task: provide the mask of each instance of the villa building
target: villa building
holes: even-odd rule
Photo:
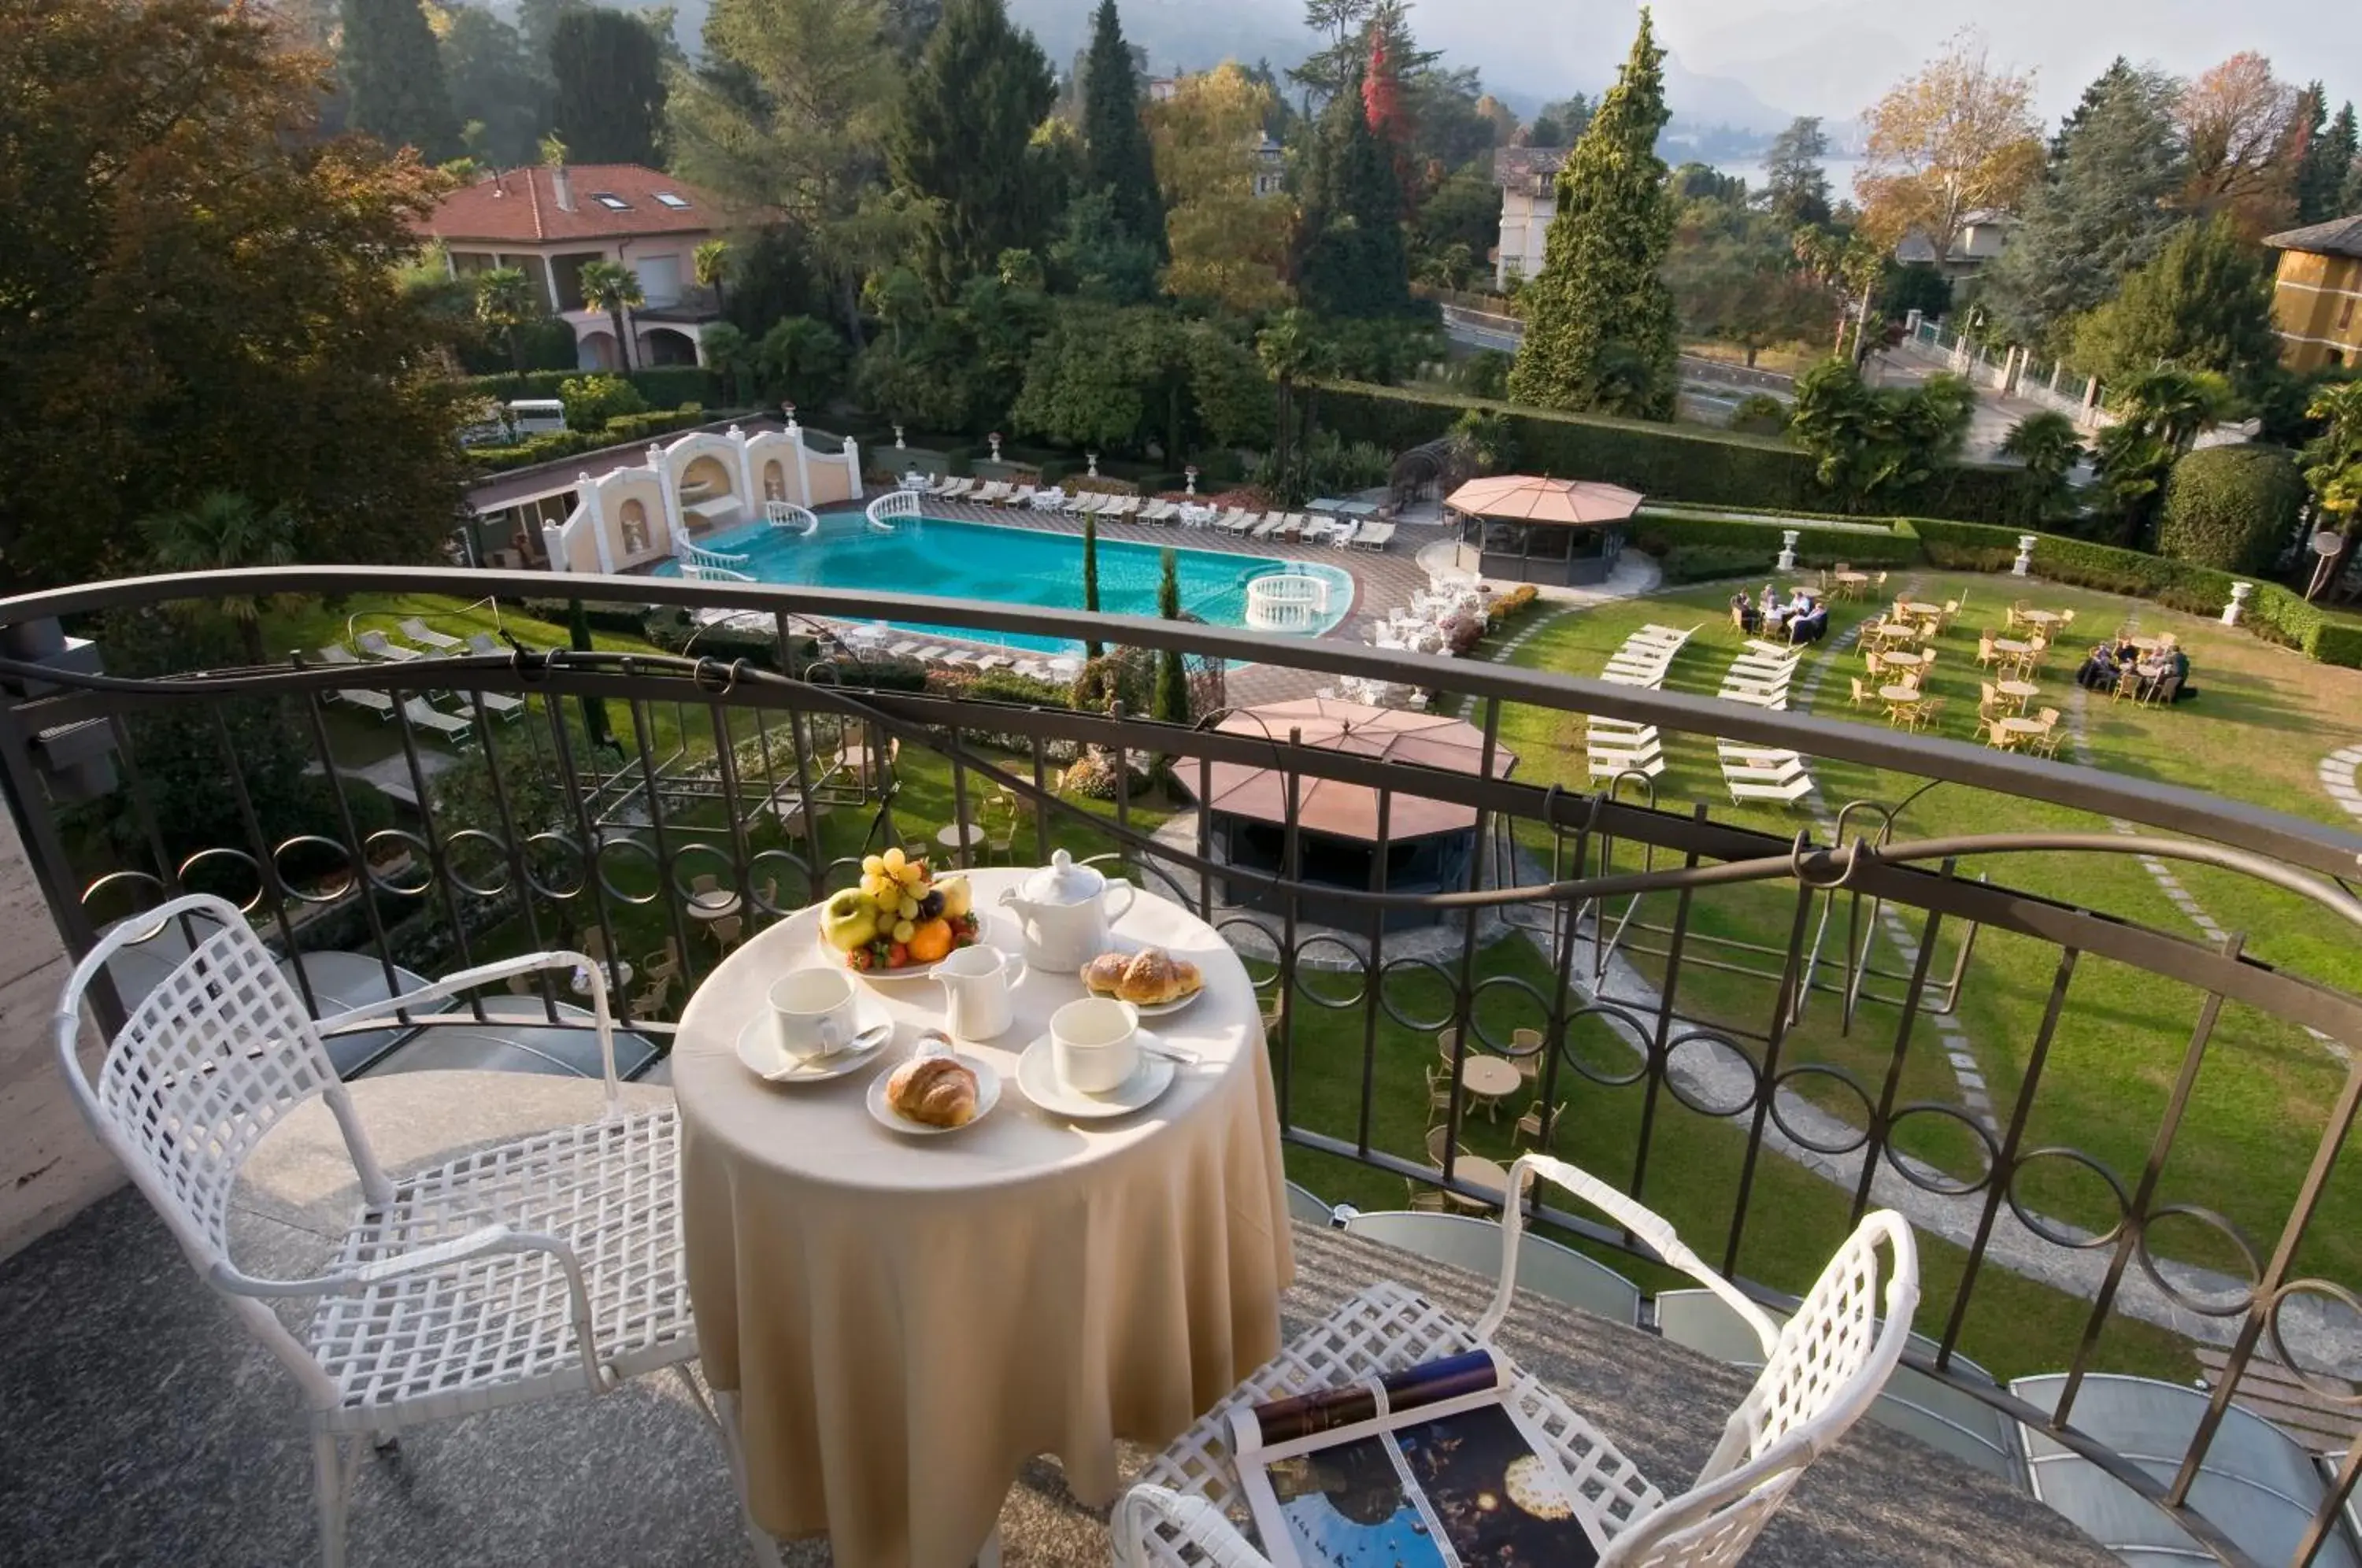
[[[580,287],[580,269],[593,260],[618,261],[636,273],[646,303],[628,315],[633,365],[699,364],[702,328],[721,318],[712,293],[693,284],[695,248],[732,226],[721,201],[661,171],[635,164],[531,167],[496,173],[447,195],[419,229],[443,245],[452,274],[461,278],[496,267],[513,267],[525,273],[551,312],[573,328],[581,369],[618,370],[622,363],[610,314],[588,307]]]
[[[1566,149],[1518,147],[1498,149],[1495,154],[1494,179],[1503,193],[1503,205],[1496,259],[1496,287],[1506,292],[1512,278],[1530,279],[1542,270],[1548,227],[1555,215],[1555,176],[1569,154]]]
[[[2273,311],[2285,365],[2297,371],[2362,363],[2362,213],[2268,237],[2264,243],[2279,251]]]
[[[1894,248],[1895,260],[1905,265],[1937,265],[1946,277],[1958,281],[1975,273],[2001,254],[2019,220],[2012,215],[1992,209],[1976,209],[1965,214],[1948,252],[1939,261],[1934,243],[1925,232],[1915,229],[1904,236]]]

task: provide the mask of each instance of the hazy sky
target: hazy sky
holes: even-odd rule
[[[2054,118],[2070,106],[2082,88],[2118,52],[2191,74],[2244,48],[2262,50],[2288,80],[2323,79],[2333,100],[2362,99],[2362,4],[2347,0],[1995,0],[1912,5],[1893,0],[1655,0],[1660,32],[1690,72],[1736,78],[1774,108],[1840,118],[1859,114],[1886,85],[1926,58],[1957,28],[1973,23],[1988,37],[1994,61],[2036,71],[2044,116]],[[1603,49],[1617,59],[1628,42],[1637,6],[1627,0],[1421,0],[1412,14],[1421,39],[1483,66],[1487,80],[1517,90],[1540,90],[1560,72],[1591,77]]]

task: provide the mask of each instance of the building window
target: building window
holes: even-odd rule
[[[691,204],[689,201],[676,193],[667,192],[656,193],[654,199],[659,204],[673,210],[688,210]]]
[[[629,210],[630,204],[619,196],[611,193],[592,193],[592,199],[608,209],[617,211]]]

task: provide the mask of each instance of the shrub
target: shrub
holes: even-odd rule
[[[1714,545],[1679,545],[1667,551],[1659,563],[1662,578],[1667,583],[1686,583],[1761,574],[1767,568],[1761,550]]]
[[[1778,398],[1765,392],[1757,392],[1741,399],[1733,411],[1729,428],[1742,434],[1777,437],[1787,429],[1791,413],[1789,405]]]
[[[594,373],[572,378],[563,382],[558,390],[569,433],[587,433],[602,430],[613,417],[646,412],[648,405],[645,396],[620,376]]]
[[[668,366],[638,370],[625,378],[652,406],[674,406],[687,401],[712,402],[717,391],[713,377],[701,367]],[[531,370],[521,382],[513,374],[504,372],[467,377],[469,389],[497,399],[562,397],[563,383],[587,373],[573,367],[569,358],[568,368]]]
[[[675,430],[706,422],[706,412],[694,403],[680,409],[623,416],[601,429],[556,432],[531,437],[513,445],[476,447],[468,450],[468,458],[484,472],[503,472],[635,440],[642,441]]]
[[[1521,584],[1491,601],[1487,610],[1487,631],[1497,635],[1524,615],[1539,602],[1539,590],[1531,584]]]
[[[1751,571],[1770,569],[1781,547],[1783,525],[1739,520],[1675,517],[1643,511],[1636,520],[1629,536],[1634,546],[1663,560],[1683,550],[1695,562],[1707,559],[1697,552],[1710,550],[1732,570]],[[1857,565],[1889,566],[1913,564],[1921,558],[1919,540],[1906,532],[1798,526],[1798,564],[1820,568],[1843,561]],[[1729,575],[1727,569],[1710,575]]]
[[[2293,531],[2308,492],[2295,461],[2286,450],[2266,445],[2213,447],[2189,453],[2174,466],[2166,491],[2158,536],[2159,552],[2172,558],[2235,573],[2269,569],[2280,546]]]

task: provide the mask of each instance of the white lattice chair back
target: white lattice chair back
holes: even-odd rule
[[[190,894],[115,927],[79,963],[61,992],[55,1031],[69,1086],[95,1132],[165,1221],[193,1264],[214,1284],[236,1275],[227,1232],[229,1199],[242,1164],[267,1133],[304,1102],[325,1095],[338,1122],[365,1195],[375,1204],[390,1200],[391,1187],[370,1150],[330,1057],[301,999],[237,907],[216,897]],[[145,997],[132,1003],[127,1022],[108,1043],[93,1083],[83,1073],[78,1052],[82,1002],[113,955],[160,933],[186,916],[218,925]],[[232,1306],[308,1386],[326,1385],[317,1364],[272,1312],[253,1298],[225,1292]]]

